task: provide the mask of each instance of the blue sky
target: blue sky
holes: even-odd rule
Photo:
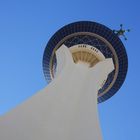
[[[101,126],[104,140],[140,140],[139,130],[140,122],[139,120],[140,116],[140,95],[138,87],[139,87],[140,56],[139,52],[140,52],[139,42],[140,38],[140,0],[135,0],[131,1],[125,0],[87,0],[69,0],[71,1],[61,0],[58,1],[54,0],[20,0],[22,1],[14,0],[1,0],[0,3],[0,115],[2,115],[30,97],[38,91],[46,86],[47,84],[44,77],[42,67],[42,59],[45,46],[49,39],[58,29],[66,24],[76,21],[83,20],[89,20],[98,22],[104,24],[110,28],[114,29],[119,28],[119,24],[123,23],[126,28],[130,28],[132,32],[127,34],[128,41],[126,41],[122,38],[128,54],[129,62],[129,68],[126,80],[119,92],[109,100],[99,105],[99,110]]]

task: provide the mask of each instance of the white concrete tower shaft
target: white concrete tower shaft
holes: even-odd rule
[[[62,45],[56,52],[57,60],[57,66],[56,73],[55,77],[50,84],[41,91],[36,94],[28,100],[23,103],[16,108],[0,118],[0,139],[3,140],[102,140],[101,132],[99,124],[98,116],[97,103],[97,95],[101,85],[108,75],[114,68],[113,62],[111,58],[100,61],[95,65],[93,67],[89,67],[83,63],[74,63],[72,55],[70,51],[66,46]]]

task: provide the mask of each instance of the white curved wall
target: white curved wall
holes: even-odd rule
[[[107,75],[115,68],[111,59],[106,59],[96,64],[93,68],[89,68],[83,64],[74,64],[70,51],[63,45],[57,52],[57,61],[60,61],[59,65],[57,69],[57,74],[55,79],[45,88],[36,94],[31,98],[10,112],[6,114],[0,118],[0,140],[101,140],[102,138],[100,129],[99,124],[97,106],[97,93],[100,86],[103,81]]]

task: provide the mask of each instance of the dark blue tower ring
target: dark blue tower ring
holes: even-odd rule
[[[123,83],[125,79],[127,73],[128,65],[128,60],[125,48],[121,40],[120,39],[112,30],[105,26],[101,24],[95,22],[87,21],[79,21],[81,22],[77,22],[69,24],[65,26],[59,30],[52,36],[47,45],[44,52],[43,59],[43,69],[45,77],[48,82],[49,83],[53,78],[53,73],[55,72],[56,64],[57,66],[57,61],[55,55],[55,51],[63,44],[64,44],[68,47],[70,47],[77,44],[87,44],[95,47],[103,53],[106,58],[112,58],[114,63],[115,69],[114,71],[110,73],[103,87],[99,90],[98,95],[98,103],[100,103],[110,98],[111,97],[119,90]]]

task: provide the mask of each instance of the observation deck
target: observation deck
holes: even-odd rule
[[[81,62],[86,63],[89,67],[93,67],[97,63],[102,60],[106,58],[112,58],[115,68],[115,70],[109,74],[107,80],[104,81],[101,88],[98,92],[98,103],[100,103],[110,98],[111,97],[119,90],[123,83],[125,79],[127,73],[128,65],[128,60],[126,51],[124,46],[121,40],[120,39],[112,30],[105,26],[101,24],[95,22],[87,21],[79,21],[81,22],[77,22],[69,24],[65,26],[59,30],[52,36],[47,45],[44,52],[43,59],[43,69],[45,77],[48,83],[55,77],[57,62],[55,53],[58,48],[63,44],[69,48],[72,54],[74,62],[77,63]]]

